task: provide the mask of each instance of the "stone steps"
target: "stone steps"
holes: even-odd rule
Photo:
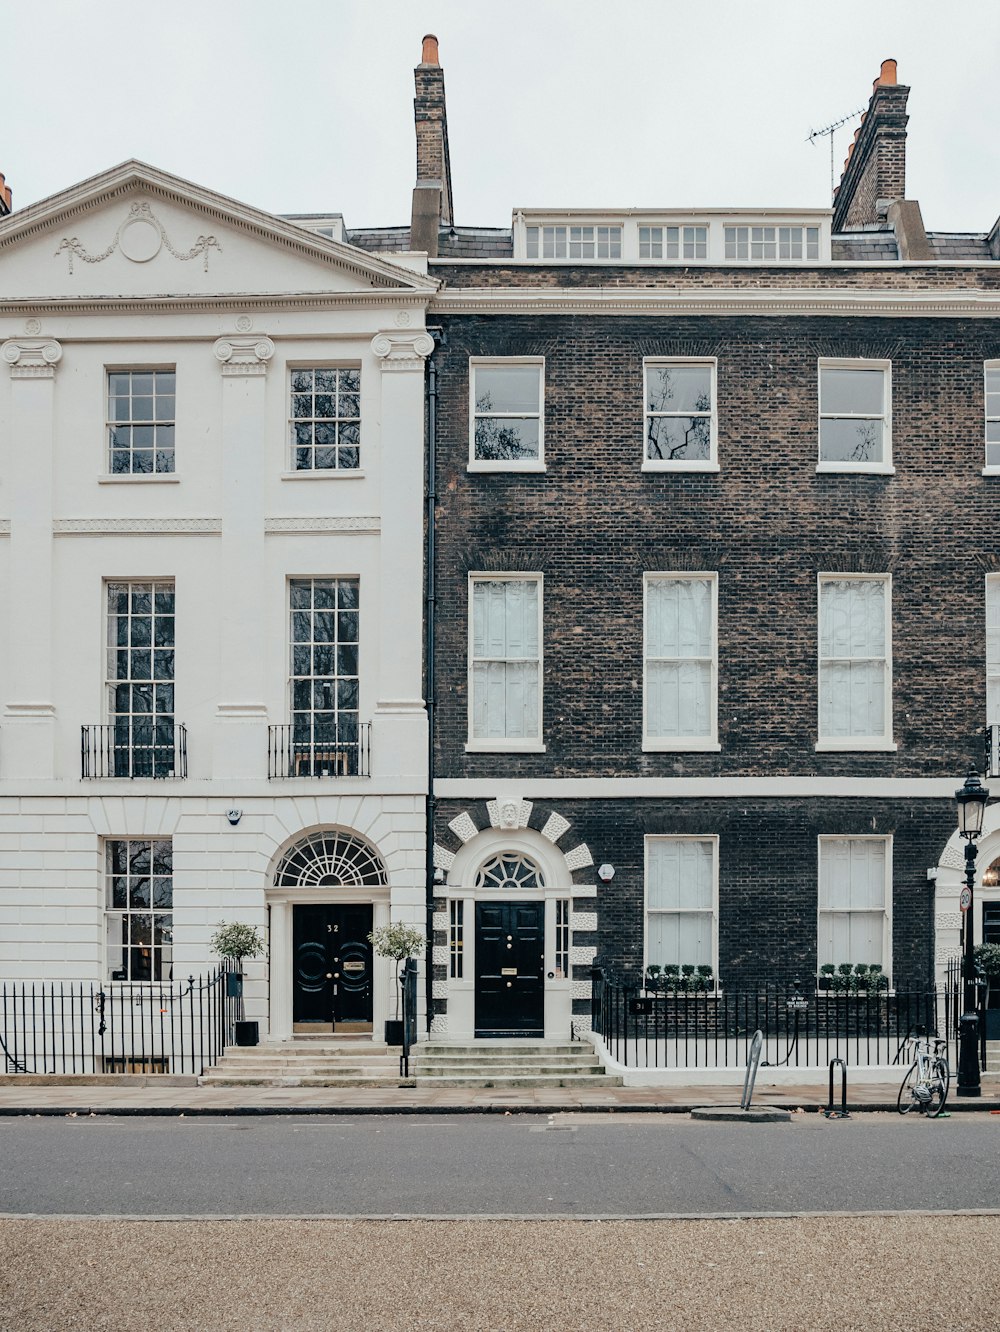
[[[621,1085],[621,1079],[608,1077],[593,1048],[579,1043],[484,1041],[469,1045],[438,1042],[417,1045],[411,1053],[410,1068],[418,1087],[528,1088],[533,1087],[589,1087]]]
[[[383,1043],[375,1044],[357,1038],[346,1042],[310,1037],[302,1041],[263,1044],[255,1047],[229,1047],[217,1064],[207,1070],[198,1081],[202,1086],[263,1086],[398,1087],[401,1083],[399,1071],[399,1052]]]

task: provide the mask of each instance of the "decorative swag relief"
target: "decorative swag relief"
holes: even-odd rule
[[[133,263],[145,263],[155,258],[163,247],[178,261],[189,261],[201,256],[203,260],[203,271],[208,271],[209,252],[214,249],[221,253],[222,247],[213,235],[199,235],[194,244],[187,252],[180,252],[172,244],[163,225],[153,212],[149,202],[136,202],[131,205],[128,216],[119,226],[110,245],[100,254],[89,254],[77,238],[63,238],[55,256],[66,251],[69,273],[74,272],[74,256],[91,265],[102,262],[118,250]]]

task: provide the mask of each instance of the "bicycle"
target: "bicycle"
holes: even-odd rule
[[[950,1070],[947,1060],[941,1052],[948,1043],[935,1037],[907,1037],[906,1045],[913,1045],[914,1058],[901,1085],[897,1100],[897,1109],[900,1114],[906,1114],[915,1107],[926,1117],[937,1118],[944,1110],[950,1083]]]

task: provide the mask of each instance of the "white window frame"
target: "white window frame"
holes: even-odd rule
[[[137,836],[126,833],[119,835],[107,835],[101,839],[102,909],[101,943],[103,960],[102,973],[110,984],[132,986],[168,986],[172,984],[170,977],[174,967],[173,934],[175,905],[175,874],[173,837],[159,835]],[[124,942],[115,945],[115,950],[121,949],[121,960],[125,962],[125,967],[112,968],[112,947],[109,940],[111,917],[130,918],[137,915],[150,915],[151,931],[155,916],[168,916],[167,927],[171,936],[169,945],[157,945],[150,940],[150,953],[151,971],[155,970],[154,959],[160,957],[160,977],[152,975],[147,980],[131,977],[130,946]],[[125,908],[115,908],[112,904],[112,880],[118,876],[112,874],[109,868],[110,847],[115,843],[134,844],[148,844],[151,852],[150,879],[150,907],[132,909],[127,901]],[[155,842],[166,842],[170,845],[171,867],[169,876],[152,874],[152,849]],[[171,902],[168,908],[157,907],[153,899],[153,878],[169,877],[171,885]],[[164,946],[170,948],[170,955],[165,969],[163,955]],[[115,979],[112,973],[116,970],[125,970],[126,976]],[[126,873],[126,892],[133,875]]]
[[[642,396],[641,472],[719,472],[718,449],[718,364],[716,358],[704,357],[643,357]],[[648,421],[651,414],[648,409],[648,378],[649,370],[672,367],[703,366],[709,368],[711,377],[711,406],[708,412],[651,413],[656,416],[689,416],[694,415],[708,418],[710,423],[710,453],[708,459],[683,459],[677,460],[651,459],[647,458]]]
[[[652,843],[675,842],[704,842],[712,845],[711,965],[714,991],[719,990],[719,836],[715,834],[686,834],[647,834],[644,838],[643,915],[643,976],[650,962],[649,951],[649,919],[651,912],[649,904],[649,877],[650,849]],[[665,909],[652,909],[652,914],[671,915],[687,914],[700,915],[705,914],[702,910],[693,908]]]
[[[817,364],[817,473],[853,473],[891,475],[896,472],[892,462],[892,384],[891,361],[882,359],[821,357]],[[883,412],[881,418],[861,413],[823,413],[822,378],[825,369],[846,370],[881,371],[883,376]],[[882,420],[883,457],[879,462],[855,461],[825,461],[818,457],[821,446],[822,424],[824,419]]]
[[[485,473],[508,472],[530,472],[537,473],[546,471],[545,454],[545,358],[541,356],[505,356],[501,357],[469,357],[469,450],[468,471]],[[476,413],[476,375],[479,368],[518,367],[538,368],[538,409],[537,413],[539,442],[537,459],[477,459],[476,454],[476,429],[477,417],[493,415],[489,413]],[[524,414],[524,419],[533,419],[533,415]],[[512,413],[497,413],[509,417]]]
[[[884,869],[883,914],[884,919],[881,964],[883,972],[892,986],[892,904],[893,874],[893,838],[891,834],[821,834],[817,840],[817,975],[824,960],[819,956],[819,943],[824,915],[832,913],[821,906],[822,856],[824,843],[848,841],[879,842],[885,845]],[[859,959],[830,959],[835,965]]]
[[[479,572],[470,573],[468,584],[468,622],[467,677],[468,711],[466,751],[490,753],[513,752],[544,752],[546,747],[543,742],[544,726],[544,575],[539,572]],[[535,582],[538,589],[537,605],[538,625],[537,631],[538,647],[538,735],[533,737],[506,737],[478,738],[474,735],[475,702],[474,691],[474,587],[478,582]]]
[[[1000,425],[1000,414],[993,415],[989,414],[987,397],[989,373],[994,373],[1000,380],[1000,359],[991,359],[984,362],[983,372],[984,394],[984,465],[981,473],[986,476],[1000,475],[1000,463],[991,464],[988,460],[988,454],[989,442],[987,438],[989,425],[994,423]]]
[[[649,571],[643,575],[643,652],[642,667],[643,689],[643,728],[642,751],[647,752],[717,752],[722,749],[718,739],[718,573],[709,571],[684,571]],[[711,592],[712,642],[710,688],[710,733],[703,737],[679,736],[650,736],[648,726],[648,693],[646,675],[648,657],[648,595],[650,586],[657,582],[671,581],[708,580]]]
[[[1000,652],[994,660],[990,656],[989,644],[990,624],[989,613],[991,601],[998,612],[998,621],[1000,621],[1000,574],[986,574],[984,607],[985,627],[985,646],[984,665],[987,703],[986,724],[1000,723]],[[990,713],[991,680],[995,685],[997,704],[995,714]]]
[[[817,574],[817,740],[815,752],[895,752],[898,747],[893,738],[892,688],[893,676],[892,637],[892,576],[888,574],[862,574],[825,572]],[[886,730],[882,736],[824,738],[822,732],[822,667],[824,660],[822,654],[822,587],[825,582],[845,582],[877,581],[885,584],[885,685],[884,711]]]
[[[158,362],[150,365],[122,364],[104,365],[103,394],[104,439],[103,468],[98,480],[102,483],[127,484],[169,484],[178,482],[177,465],[177,395],[178,373],[176,363]],[[174,414],[172,420],[154,420],[150,422],[116,421],[111,421],[111,376],[126,374],[130,376],[168,374],[174,374]],[[172,464],[170,470],[156,470],[149,472],[130,471],[116,472],[112,470],[113,452],[111,437],[114,426],[133,426],[137,424],[151,424],[154,429],[168,425],[173,427]],[[136,450],[130,448],[130,461]],[[156,451],[154,444],[153,453],[154,468]]]
[[[302,479],[351,478],[362,476],[363,412],[363,367],[357,363],[324,363],[320,361],[289,362],[286,366],[286,430],[284,478]],[[338,465],[332,468],[319,468],[314,465],[306,468],[297,468],[296,463],[297,445],[294,438],[296,424],[335,424],[338,433],[341,424],[352,424],[356,418],[348,417],[317,418],[296,418],[293,413],[293,399],[298,391],[292,386],[296,373],[310,373],[314,376],[317,371],[332,371],[338,374],[353,372],[358,374],[359,413],[357,418],[358,432],[358,462],[356,467],[342,467]],[[317,445],[311,445],[314,464]],[[337,453],[339,444],[328,446]],[[314,387],[310,395],[314,400],[317,395]],[[339,402],[339,390],[334,395]]]

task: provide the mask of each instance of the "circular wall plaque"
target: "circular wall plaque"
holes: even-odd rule
[[[122,253],[132,262],[141,263],[147,262],[156,256],[162,245],[162,239],[159,229],[151,222],[142,218],[137,218],[126,223],[121,231],[119,241]]]

